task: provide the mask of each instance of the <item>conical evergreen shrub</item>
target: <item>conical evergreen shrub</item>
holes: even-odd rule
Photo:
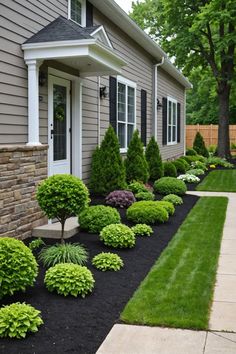
[[[193,145],[193,149],[200,155],[207,157],[209,157],[209,153],[205,145],[204,139],[200,133],[201,132],[197,132],[195,137]]]
[[[92,157],[92,161],[90,182],[89,186],[93,193],[104,195],[109,193],[114,190],[120,189],[124,189],[126,187],[125,178],[125,170],[123,162],[120,153],[120,149],[118,139],[111,125],[106,132],[105,136],[101,144],[100,148],[97,147]]]
[[[136,181],[140,181],[144,183],[146,183],[147,182],[149,177],[148,166],[144,152],[143,147],[143,145],[139,136],[139,133],[137,129],[133,134],[132,138],[129,145],[127,153],[127,157],[125,161],[126,175],[127,182]]]
[[[159,147],[154,137],[151,137],[147,146],[145,154],[148,165],[150,178],[153,182],[154,181],[162,177],[163,177],[164,174],[162,160],[160,152]]]

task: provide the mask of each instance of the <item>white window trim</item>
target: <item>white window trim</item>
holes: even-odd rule
[[[125,148],[120,148],[120,153],[127,153],[128,148],[127,143],[127,127],[128,123],[127,119],[127,114],[128,110],[127,105],[128,105],[128,101],[126,98],[126,121],[119,121],[118,118],[118,83],[120,83],[130,87],[134,88],[134,124],[133,122],[134,128],[134,132],[136,128],[136,101],[137,97],[136,96],[137,88],[137,84],[134,82],[128,79],[121,76],[117,76],[117,105],[116,109],[117,115],[117,135],[118,133],[118,123],[125,123],[126,134],[125,135]]]
[[[177,139],[178,121],[177,117],[178,113],[177,104],[177,100],[175,98],[168,96],[167,97],[167,145],[169,146],[178,144],[177,143]],[[176,105],[176,138],[173,142],[171,138],[171,142],[168,142],[168,137],[169,119],[169,102],[175,103]],[[172,112],[171,127],[173,127],[173,109]],[[172,138],[173,131],[171,128],[171,136]]]
[[[79,23],[75,21],[71,18],[71,0],[68,0],[68,19],[79,25],[83,27],[86,27],[86,0],[79,0],[81,4],[82,13],[81,14],[81,23]]]

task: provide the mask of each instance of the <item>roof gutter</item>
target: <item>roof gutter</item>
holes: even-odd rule
[[[158,105],[157,107],[158,99],[157,95],[158,93],[157,87],[158,81],[158,67],[163,65],[165,61],[165,57],[163,55],[161,62],[154,65],[153,68],[153,86],[154,84],[153,91],[154,93],[153,98],[154,102],[153,103],[153,125],[154,137],[157,142],[157,117]]]

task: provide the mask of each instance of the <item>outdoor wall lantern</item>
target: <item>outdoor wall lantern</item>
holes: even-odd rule
[[[103,99],[107,98],[108,96],[107,86],[103,86],[101,87],[100,88],[100,98]]]
[[[45,85],[47,80],[47,77],[45,72],[41,71],[39,73],[39,86],[41,86],[41,87]]]
[[[162,108],[162,104],[161,104],[159,99],[157,97],[157,110],[160,110]]]

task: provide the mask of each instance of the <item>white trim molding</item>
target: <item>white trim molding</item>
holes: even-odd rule
[[[177,132],[178,128],[177,123],[178,125],[177,114],[177,100],[174,98],[170,96],[167,96],[167,144],[168,146],[177,144]],[[171,108],[172,106],[171,113],[171,124],[169,124],[169,102],[171,102]],[[169,141],[169,126],[171,126],[171,141]],[[174,112],[173,108],[175,104],[175,125],[174,122],[174,117],[173,112]],[[173,127],[175,127],[175,139],[173,139]]]
[[[80,23],[76,21],[71,18],[71,0],[68,0],[68,19],[74,22],[82,27],[86,27],[86,0],[79,0],[79,1],[81,4],[81,23]]]

